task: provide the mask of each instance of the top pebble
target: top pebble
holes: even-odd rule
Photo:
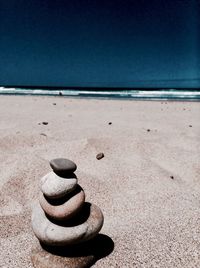
[[[73,173],[77,168],[76,164],[72,161],[64,158],[57,158],[55,159],[54,159],[50,161],[50,165],[54,172],[61,173]]]

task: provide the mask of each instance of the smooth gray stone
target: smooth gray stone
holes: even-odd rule
[[[57,175],[52,171],[40,179],[40,188],[43,194],[49,198],[56,199],[56,198],[60,198],[64,196],[69,193],[76,188],[77,184],[77,179],[75,175],[71,175],[71,178],[64,178]]]
[[[77,168],[76,164],[72,161],[64,158],[58,158],[51,160],[50,163],[51,168],[55,171],[53,172],[64,173],[73,173]]]
[[[102,228],[104,219],[101,210],[96,205],[88,203],[84,203],[84,205],[80,212],[78,216],[73,218],[70,220],[62,222],[62,223],[48,219],[45,213],[39,204],[34,207],[32,215],[32,227],[35,234],[38,239],[45,244],[50,245],[61,246],[74,244],[89,240],[97,235]]]
[[[85,201],[85,194],[82,188],[78,185],[77,185],[76,189],[69,194],[65,197],[58,199],[49,199],[45,197],[43,193],[40,192],[39,201],[41,206],[48,216],[54,219],[59,220],[66,220],[71,218],[77,214],[79,212],[83,205]]]

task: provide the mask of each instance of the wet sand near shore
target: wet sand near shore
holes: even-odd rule
[[[101,233],[111,238],[114,243],[114,249],[110,254],[96,262],[93,267],[98,268],[116,267],[125,268],[139,267],[143,268],[158,267],[200,267],[200,261],[200,119],[200,102],[147,101],[84,99],[57,97],[13,96],[0,96],[0,168],[1,172],[0,189],[0,267],[8,268],[19,267],[33,268],[31,261],[31,250],[36,246],[38,242],[31,228],[31,211],[39,192],[39,179],[51,170],[49,160],[59,157],[64,157],[75,161],[78,167],[76,173],[80,183],[85,190],[86,198],[100,207],[104,213],[105,221]],[[96,155],[101,153],[105,156],[97,159]]]

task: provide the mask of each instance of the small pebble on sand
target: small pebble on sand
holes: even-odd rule
[[[107,123],[110,125],[113,123],[111,122]]]
[[[48,125],[48,122],[42,122],[43,125]]]
[[[189,125],[189,127],[192,127],[192,125]]]
[[[48,136],[44,133],[40,133],[40,135],[47,137]]]
[[[96,159],[100,160],[101,159],[105,156],[104,155],[103,153],[99,153],[96,155]]]
[[[170,176],[171,179],[174,179],[174,176]]]
[[[147,132],[150,132],[150,129],[147,129]]]

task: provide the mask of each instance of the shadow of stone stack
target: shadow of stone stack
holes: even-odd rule
[[[32,261],[35,267],[71,267],[75,268],[88,267],[93,260],[93,256],[72,257],[64,257],[59,254],[65,248],[67,256],[67,251],[70,252],[74,246],[75,250],[78,245],[83,244],[96,236],[99,232],[103,225],[103,215],[100,209],[96,205],[86,202],[85,201],[85,195],[84,191],[78,183],[77,178],[74,172],[77,168],[75,163],[67,159],[59,158],[50,161],[50,165],[53,170],[42,178],[40,182],[40,187],[41,191],[39,197],[39,203],[34,207],[32,215],[32,227],[35,234],[41,244],[41,249],[35,251],[32,255]],[[60,257],[55,258],[56,255]]]

